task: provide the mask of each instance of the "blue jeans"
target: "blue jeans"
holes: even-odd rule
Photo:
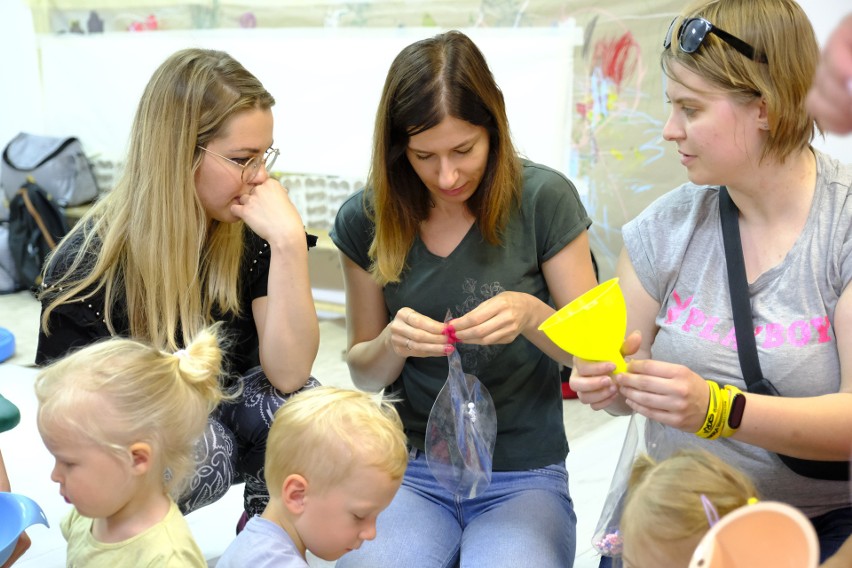
[[[820,551],[820,563],[824,562],[828,557],[834,554],[852,533],[852,508],[845,508],[832,511],[811,519],[818,536]],[[611,557],[602,556],[598,568],[611,568],[613,564]]]
[[[527,471],[493,472],[490,486],[484,493],[473,499],[460,499],[445,490],[435,479],[428,468],[424,452],[414,449],[401,487],[391,504],[378,518],[376,539],[363,544],[359,550],[348,553],[336,562],[337,568],[382,568],[389,567],[448,568],[454,567],[489,568],[532,566],[539,568],[572,568],[574,560],[576,541],[576,518],[568,488],[568,473],[563,463]]]
[[[818,536],[820,548],[820,563],[824,562],[828,557],[834,554],[852,533],[852,508],[848,507],[846,508],[834,510],[817,517],[810,519],[815,528]]]

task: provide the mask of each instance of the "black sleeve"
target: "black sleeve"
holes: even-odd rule
[[[268,242],[261,238],[249,228],[245,228],[244,263],[245,277],[247,278],[249,293],[249,300],[267,296],[267,290],[270,256],[270,252]],[[309,250],[316,245],[317,237],[306,232],[306,243]]]
[[[72,351],[86,346],[110,335],[108,329],[98,308],[91,307],[86,303],[73,303],[60,306],[51,312],[49,323],[50,335],[46,334],[43,328],[40,324],[35,364],[40,366],[48,364]]]

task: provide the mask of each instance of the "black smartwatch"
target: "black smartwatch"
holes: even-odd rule
[[[746,401],[745,395],[738,391],[732,399],[730,407],[730,412],[728,416],[728,427],[733,430],[738,429],[741,423]]]

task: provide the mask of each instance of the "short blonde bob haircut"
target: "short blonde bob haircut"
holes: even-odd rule
[[[367,392],[323,386],[297,393],[277,411],[268,436],[265,463],[265,476],[270,495],[274,497],[280,496],[284,480],[291,474],[302,475],[318,493],[323,493],[339,484],[357,467],[373,467],[387,474],[393,480],[401,479],[407,467],[408,455],[402,424],[397,412],[391,403]]]
[[[768,135],[761,159],[772,158],[782,163],[785,158],[809,145],[815,133],[815,122],[805,107],[805,98],[812,82],[819,56],[819,47],[810,21],[799,5],[793,0],[702,0],[686,6],[674,23],[671,46],[661,53],[661,64],[664,72],[671,80],[678,81],[678,65],[695,73],[743,103],[759,98],[765,101],[768,113]],[[709,33],[695,53],[685,53],[678,47],[677,32],[685,18],[700,17],[740,39],[767,56],[768,63],[757,62],[749,59],[714,34]]]

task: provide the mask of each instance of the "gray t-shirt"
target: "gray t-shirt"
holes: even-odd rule
[[[746,389],[737,354],[718,204],[718,187],[705,187],[687,183],[658,199],[623,229],[624,244],[643,287],[661,306],[655,322],[659,330],[652,347],[653,359],[683,364],[705,378]],[[781,263],[765,272],[749,287],[759,361],[764,374],[784,397],[806,397],[838,392],[840,385],[840,367],[833,325],[837,300],[852,277],[852,205],[849,201],[852,170],[817,151],[817,183],[811,209],[802,233]],[[848,482],[824,481],[801,476],[788,469],[773,452],[729,439],[707,440],[651,421],[647,436],[659,443],[660,457],[686,444],[704,447],[751,475],[764,499],[784,501],[798,507],[811,517],[851,504]]]
[[[276,523],[258,516],[254,516],[249,520],[244,529],[226,549],[223,554],[216,563],[216,568],[305,568],[309,566],[286,531]]]
[[[438,321],[444,321],[447,309],[455,318],[467,313],[484,301],[504,291],[526,292],[547,303],[552,300],[540,267],[584,231],[591,223],[573,185],[561,173],[524,160],[521,208],[512,211],[500,247],[487,244],[475,223],[453,252],[445,258],[432,254],[418,237],[411,248],[400,283],[386,286],[383,291],[389,319],[401,308],[407,306]],[[464,372],[477,376],[490,392],[496,408],[498,429],[492,468],[498,471],[526,470],[563,461],[568,450],[563,421],[558,364],[520,335],[512,344],[486,346],[457,344]],[[411,445],[423,450],[427,420],[434,401],[448,376],[447,357],[410,357],[406,362],[398,380],[386,390],[389,395],[401,398],[398,407]],[[368,250],[372,239],[373,225],[364,210],[364,194],[362,190],[351,197],[339,209],[331,237],[338,248],[364,270],[370,269]]]

